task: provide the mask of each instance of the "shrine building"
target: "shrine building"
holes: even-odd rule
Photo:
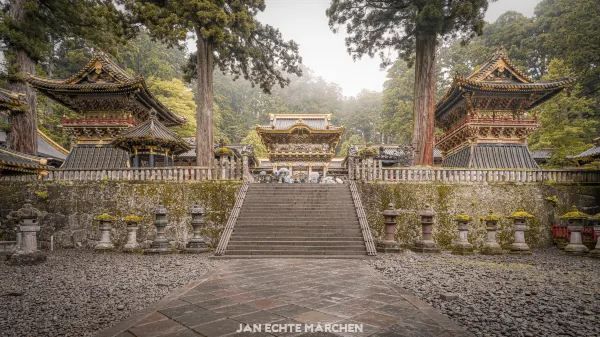
[[[271,114],[269,125],[263,126],[257,126],[256,130],[262,141],[267,148],[269,162],[265,165],[274,170],[286,168],[292,171],[295,175],[300,173],[307,174],[314,172],[319,172],[324,176],[331,167],[336,148],[344,129],[331,124],[331,114]]]
[[[30,75],[26,80],[38,91],[76,112],[78,116],[74,118],[62,118],[61,125],[72,138],[72,149],[61,169],[109,169],[129,167],[134,163],[137,152],[138,163],[142,163],[162,166],[172,164],[174,148],[165,147],[165,142],[151,137],[148,144],[139,144],[140,139],[135,140],[135,135],[127,141],[120,141],[121,147],[117,147],[112,144],[114,140],[127,130],[149,120],[153,112],[156,116],[149,128],[136,128],[138,132],[153,132],[160,129],[159,134],[163,136],[165,127],[176,126],[184,123],[185,119],[172,112],[154,97],[149,90],[143,77],[130,75],[111,60],[103,53],[97,53],[81,70],[66,80],[53,80]],[[177,143],[177,151],[185,149],[178,147],[183,141],[173,133],[169,133],[168,143],[172,145]],[[135,152],[130,154],[129,149]]]
[[[436,147],[440,149],[443,155],[442,166],[451,167],[480,168],[517,168],[530,169],[538,167],[527,146],[527,137],[539,127],[537,116],[531,112],[532,109],[551,98],[574,83],[574,79],[566,78],[555,81],[543,81],[535,82],[513,65],[504,51],[498,51],[490,60],[467,77],[457,76],[443,98],[436,104],[435,115],[436,125],[443,130],[443,134],[436,139]]]

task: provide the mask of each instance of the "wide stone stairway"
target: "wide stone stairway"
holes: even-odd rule
[[[348,184],[250,184],[224,255],[232,257],[287,256],[364,257],[367,253],[365,242],[352,194]]]

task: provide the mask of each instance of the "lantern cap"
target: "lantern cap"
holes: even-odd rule
[[[193,204],[195,205],[191,206],[190,211],[191,214],[200,215],[206,214],[205,213],[205,209],[199,205],[197,204]]]
[[[482,221],[491,222],[495,221],[499,221],[501,218],[501,216],[500,215],[495,213],[491,210],[489,210],[487,215],[482,217],[481,218]]]
[[[454,220],[460,222],[468,222],[472,220],[472,217],[467,214],[463,211],[460,211],[459,213],[454,216]]]
[[[114,221],[115,219],[115,217],[107,213],[103,213],[98,215],[93,219],[100,221]]]
[[[397,216],[398,214],[398,213],[395,208],[393,203],[389,203],[388,206],[389,207],[382,212],[384,216]]]
[[[519,208],[509,216],[509,218],[514,219],[528,219],[533,218],[535,217],[531,214],[527,212],[522,208]]]
[[[139,223],[142,221],[142,217],[134,214],[130,214],[126,216],[125,215],[124,221],[127,223]]]
[[[43,213],[36,208],[32,206],[31,201],[32,200],[26,199],[24,204],[21,208],[16,211],[10,212],[12,213],[8,216],[12,218],[23,219],[35,219],[39,217]]]
[[[589,218],[589,215],[578,210],[576,206],[572,206],[571,210],[561,216],[560,218],[566,220],[576,220],[574,219],[580,220],[584,220]]]
[[[432,207],[428,204],[426,204],[425,207],[419,214],[422,217],[433,217],[436,213]]]
[[[159,204],[156,208],[155,210],[155,214],[158,215],[165,215],[167,214],[167,210],[163,204]]]

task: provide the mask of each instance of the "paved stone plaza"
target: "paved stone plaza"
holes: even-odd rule
[[[408,293],[386,282],[363,260],[289,259],[223,260],[212,275],[203,282],[196,283],[155,307],[103,331],[99,336],[140,337],[167,336],[172,337],[204,336],[213,337],[226,335],[245,336],[418,336],[471,336],[467,332],[431,307]],[[256,332],[236,333],[241,324],[264,324],[275,324],[279,326],[300,327],[292,333],[260,333]],[[362,324],[363,333],[349,332],[330,333],[317,331],[326,329],[326,324],[335,324],[330,327],[358,327]]]

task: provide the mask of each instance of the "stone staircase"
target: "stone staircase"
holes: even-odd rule
[[[321,256],[328,257],[364,257],[367,253],[364,239],[349,185],[343,184],[250,184],[224,254],[230,257],[273,257],[277,256],[294,257],[304,256],[313,257]]]

